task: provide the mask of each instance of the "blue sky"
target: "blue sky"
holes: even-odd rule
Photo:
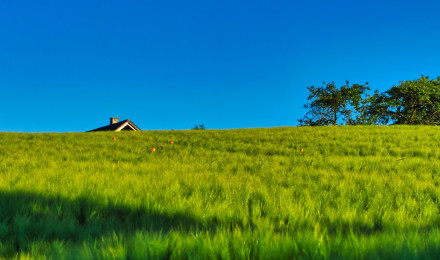
[[[279,0],[263,1],[166,1],[36,1],[4,0],[0,3],[0,131],[37,132],[80,132],[106,125],[109,117],[129,118],[142,129],[188,129],[197,124],[203,124],[209,129],[219,129],[259,127],[294,126],[306,112],[302,107],[307,100],[308,86],[334,81],[339,85],[346,81],[362,84],[368,81],[371,88],[383,91],[404,80],[417,79],[421,74],[433,77],[440,76],[440,20],[438,14],[440,3],[436,1],[389,1],[385,0],[357,1],[339,0],[283,1]]]

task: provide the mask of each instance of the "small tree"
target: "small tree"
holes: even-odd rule
[[[199,125],[193,125],[195,126],[190,129],[194,130],[205,130],[206,129],[204,125],[205,124],[201,124]]]
[[[347,80],[346,84],[337,89],[334,82],[328,83],[323,82],[324,87],[316,87],[312,86],[307,88],[310,92],[308,99],[311,102],[304,105],[304,106],[308,111],[303,119],[298,120],[301,125],[309,125],[313,126],[318,125],[336,125],[341,118],[348,124],[354,124],[362,118],[360,117],[353,119],[353,113],[361,114],[362,107],[365,91],[370,89],[367,82],[365,85],[354,84],[350,86]]]
[[[389,104],[388,103],[388,99],[386,95],[382,93],[381,95],[376,89],[372,96],[368,96],[364,101],[363,108],[361,112],[362,124],[389,124],[390,118],[388,111]]]

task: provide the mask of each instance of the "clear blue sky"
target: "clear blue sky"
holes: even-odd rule
[[[421,74],[433,77],[440,76],[440,1],[399,1],[375,0],[367,1],[339,0],[279,1],[238,0],[204,1],[88,1],[39,1],[1,0],[0,5],[0,131],[41,132],[69,132],[84,131],[106,125],[109,117],[129,118],[142,129],[189,129],[195,124],[203,124],[209,129],[288,126],[295,126],[305,112],[302,106],[307,100],[307,87],[331,80],[341,85],[347,78],[352,83],[370,83],[371,88],[383,91],[403,80],[417,79]]]

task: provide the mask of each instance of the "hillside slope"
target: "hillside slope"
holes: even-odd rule
[[[256,129],[188,131],[161,131],[46,134],[0,133],[0,257],[97,258],[224,258],[246,259],[251,258],[323,258],[336,257],[359,258],[440,257],[440,161],[440,131],[438,127],[416,126],[340,126],[336,127],[303,127]]]

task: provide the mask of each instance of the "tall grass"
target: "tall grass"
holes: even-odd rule
[[[440,135],[437,127],[419,126],[341,126],[195,131],[163,131],[42,134],[0,133],[0,257],[29,259],[48,258],[84,259],[113,258],[119,259],[172,258],[270,259],[277,258],[438,258],[440,254],[440,175]]]

